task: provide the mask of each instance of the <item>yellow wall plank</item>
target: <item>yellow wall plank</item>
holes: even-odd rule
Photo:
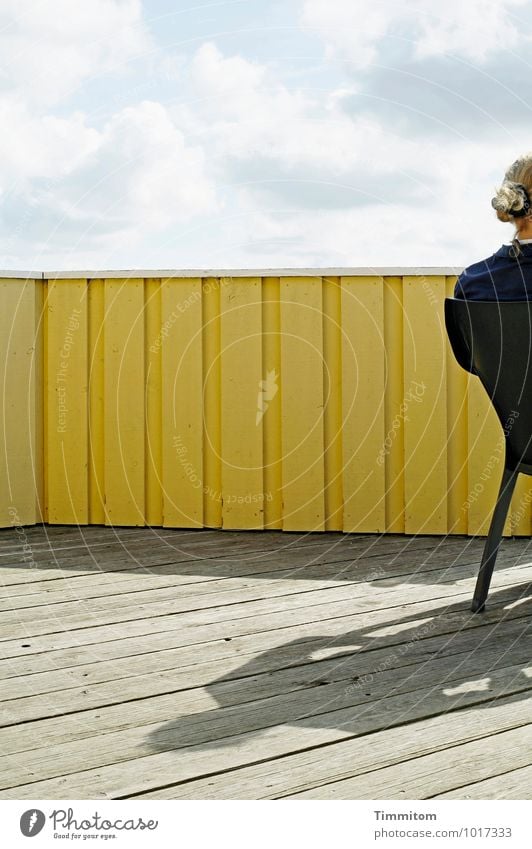
[[[87,281],[78,279],[61,279],[48,282],[47,309],[48,337],[46,366],[48,373],[47,398],[47,422],[48,522],[64,524],[86,524],[89,519],[88,480],[88,367],[87,344]]]
[[[342,277],[342,342],[343,452],[344,532],[385,532],[385,505],[384,494],[385,472],[384,391],[383,296],[383,277]]]
[[[200,278],[175,279],[167,278],[161,283],[161,326],[155,337],[149,339],[149,347],[161,350],[162,384],[162,419],[163,423],[162,444],[163,522],[165,527],[203,527],[203,404],[202,349],[202,284]]]
[[[161,526],[163,522],[162,465],[162,396],[161,347],[153,344],[151,340],[156,339],[161,327],[161,281],[155,278],[148,278],[145,282],[145,353],[146,375],[146,426],[145,437],[146,479],[145,483],[146,521],[150,526]]]
[[[516,535],[530,536],[532,532],[531,505],[532,503],[532,477],[520,473],[517,481],[509,512],[510,520],[509,533]]]
[[[444,327],[443,308],[447,282],[443,276],[419,277],[405,276],[403,280],[404,331],[404,392],[403,396],[405,429],[404,434],[405,456],[405,533],[443,534],[447,532],[447,454],[446,450],[447,432],[446,373],[447,340]]]
[[[283,526],[284,530],[324,530],[324,502],[323,379],[322,306],[322,282],[320,277],[280,277],[281,311],[282,428]]]
[[[145,405],[144,401],[145,385],[144,352],[144,281],[138,278],[120,279],[105,279],[105,387],[104,396],[105,418],[105,495],[106,525],[145,525]]]
[[[282,501],[282,463],[281,380],[280,288],[280,281],[278,277],[264,277],[263,282],[263,303],[262,312],[263,334],[263,346],[262,359],[265,373],[276,375],[278,390],[269,392],[268,415],[262,419],[263,441],[263,489],[265,497],[264,504],[264,527],[268,529],[282,529],[283,506]]]
[[[468,382],[468,491],[467,495],[468,519],[468,534],[473,535],[483,535],[487,534],[500,485],[504,465],[505,445],[502,427],[486,393],[478,377],[470,375]],[[511,531],[510,511],[503,530],[504,535],[510,535]]]
[[[221,335],[221,441],[222,521],[225,528],[259,529],[263,527],[264,502],[263,481],[263,418],[267,417],[269,401],[278,390],[278,377],[262,368],[262,290],[260,277],[248,278],[220,278]]]
[[[104,279],[91,279],[88,284],[88,371],[89,393],[89,431],[88,435],[89,451],[89,514],[91,524],[105,524],[105,479],[104,475],[105,465],[104,440],[104,372],[105,368],[104,353]]]
[[[203,372],[202,384],[203,388],[203,504],[204,526],[217,528],[222,526],[222,489],[221,466],[221,408],[220,315],[220,280],[216,278],[205,278],[202,282],[203,332],[203,346],[202,350]]]
[[[324,492],[325,530],[334,530],[341,531],[344,527],[343,464],[343,455],[342,442],[344,435],[342,428],[342,293],[340,277],[323,277],[323,322],[324,396]]]
[[[5,527],[32,524],[38,521],[38,502],[36,484],[39,473],[39,450],[37,446],[36,407],[36,377],[35,358],[38,353],[35,280],[1,279],[0,284],[0,350],[2,401],[2,413],[0,420],[0,526]]]
[[[45,317],[45,285],[43,280],[35,280],[34,284],[35,336],[32,370],[32,378],[34,382],[35,408],[35,460],[33,464],[34,470],[35,500],[36,504],[35,522],[47,522],[47,513],[45,505],[45,486],[44,482],[45,470],[45,438],[44,427],[45,411],[44,398],[45,384],[44,377],[46,372],[45,363],[44,333]]]
[[[43,410],[43,470],[44,478],[43,483],[44,505],[44,521],[48,523],[48,488],[49,468],[48,445],[48,399],[50,379],[48,368],[48,294],[49,289],[48,281],[43,281],[42,328],[43,356],[43,398],[42,402]]]
[[[385,510],[386,532],[391,533],[403,533],[405,524],[404,511],[404,412],[402,407],[404,394],[403,379],[403,285],[401,277],[385,277],[383,281],[383,330],[385,353],[384,426],[385,436],[383,445],[385,456]]]

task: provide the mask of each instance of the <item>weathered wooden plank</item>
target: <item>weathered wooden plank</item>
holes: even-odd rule
[[[453,546],[452,541],[447,541],[444,547],[432,547],[430,541],[419,538],[411,539],[407,547],[387,537],[376,546],[371,543],[338,543],[331,547],[320,544],[315,537],[288,550],[282,548],[275,552],[255,546],[252,541],[247,549],[228,545],[221,572],[212,543],[207,543],[200,546],[189,545],[186,541],[177,546],[170,541],[166,547],[145,543],[96,543],[89,549],[70,548],[32,553],[33,561],[29,569],[24,563],[21,545],[4,560],[0,571],[5,587],[12,586],[14,594],[18,584],[22,594],[31,593],[35,584],[52,590],[51,580],[86,578],[91,575],[95,584],[106,580],[109,573],[123,573],[120,578],[143,567],[162,567],[165,573],[172,564],[179,567],[180,574],[197,574],[198,580],[214,576],[225,577],[248,574],[261,570],[274,571],[291,566],[309,566],[352,560],[352,570],[369,562],[373,564],[376,578],[385,576],[387,560],[394,566],[396,559],[412,565],[411,554],[424,552],[426,560],[421,562],[430,570],[435,563],[441,566],[469,562],[475,566],[480,562],[482,541],[469,539],[467,546]],[[506,540],[499,553],[500,563],[519,563],[529,558],[529,546],[516,540]],[[297,572],[297,578],[304,578],[305,574]],[[412,578],[416,580],[416,573],[412,571]]]
[[[471,799],[518,800],[532,799],[532,766],[527,766],[520,768],[515,768],[512,760],[512,770],[472,784],[463,785],[457,789],[437,794],[432,798],[441,799],[457,799],[467,800]],[[507,768],[509,759],[505,759]]]
[[[50,603],[70,598],[73,590],[80,599],[143,589],[156,589],[162,586],[173,586],[220,581],[226,578],[273,574],[277,572],[284,578],[283,571],[291,569],[287,556],[269,562],[267,552],[255,552],[249,555],[248,562],[234,554],[228,556],[221,571],[218,561],[206,552],[201,559],[203,568],[199,568],[199,559],[186,552],[173,554],[148,547],[134,554],[114,548],[69,556],[62,567],[57,567],[53,560],[41,559],[34,571],[26,570],[16,564],[0,568],[0,576],[5,579],[5,592],[0,604],[8,609],[42,604],[41,591],[46,593],[45,599]],[[295,553],[297,565],[313,567],[320,565],[340,563],[339,570],[349,569],[353,552],[338,551],[329,555],[312,547],[306,556],[303,551]],[[432,562],[428,568],[437,568]]]
[[[107,544],[110,539],[126,544],[130,541],[143,540],[153,541],[171,539],[182,541],[187,540],[187,546],[197,546],[200,551],[205,544],[219,546],[219,538],[216,530],[201,528],[201,533],[175,529],[161,529],[147,531],[143,529],[122,527],[112,529],[87,526],[81,527],[66,534],[61,526],[54,526],[53,531],[48,526],[24,527],[24,534],[36,549],[62,550],[74,546],[83,546],[88,549],[93,543],[97,544],[103,542]],[[223,536],[224,544],[245,549],[252,545],[256,550],[267,548],[272,550],[278,546],[288,550],[293,546],[321,540],[327,545],[335,545],[341,538],[354,544],[364,540],[369,545],[373,539],[369,536],[359,535],[350,538],[337,534],[330,534],[324,539],[321,534],[294,533],[288,534],[249,532],[244,533],[227,531]],[[0,557],[4,557],[19,545],[20,532],[13,528],[2,528],[0,532],[0,538],[3,542],[0,552]],[[412,538],[389,537],[397,542],[402,540],[402,545],[409,546],[412,542]]]
[[[403,726],[386,729],[358,738],[344,739],[248,766],[198,779],[142,794],[142,798],[179,799],[246,799],[281,798],[315,787],[359,775],[435,751],[445,751],[448,747],[481,738],[489,745],[490,735],[522,725],[528,720],[526,699],[521,695],[502,698],[489,704],[469,705],[452,713],[452,722],[446,713],[409,724],[407,734]]]
[[[205,729],[200,730],[199,745],[192,732],[188,747],[182,743],[189,739],[183,726],[185,717],[162,728],[159,724],[151,729],[144,728],[104,735],[99,738],[99,747],[88,748],[85,741],[64,745],[56,754],[49,747],[34,753],[33,782],[0,791],[0,798],[64,798],[67,787],[70,798],[122,798],[208,774],[263,760],[266,755],[271,758],[356,735],[366,735],[402,722],[406,713],[411,721],[427,718],[441,711],[441,694],[432,687],[427,690],[416,690],[371,703],[371,710],[360,710],[353,714],[353,706],[322,714],[317,722],[302,709],[305,717],[295,716],[288,728],[276,722],[258,737],[255,731],[244,733],[235,721],[230,719],[225,740],[224,747],[205,746]],[[491,693],[482,690],[450,695],[445,703],[447,712],[469,705],[481,704],[491,698],[510,692],[525,692],[530,683],[517,676],[521,668],[510,667],[493,672]],[[264,704],[254,703],[257,712],[255,727],[264,728]],[[35,772],[38,763],[41,773],[52,771],[57,777],[39,780]],[[142,756],[142,747],[148,743],[158,753]],[[82,764],[86,768],[66,776],[64,770],[73,770],[75,764]],[[96,756],[103,765],[90,768]],[[14,759],[20,764],[21,754]],[[133,751],[141,756],[132,758]]]
[[[289,614],[298,608],[308,609],[311,616],[315,607],[326,615],[329,609],[350,602],[352,613],[396,606],[404,602],[404,590],[401,586],[387,587],[375,582],[370,595],[363,584],[327,586],[306,592],[276,595],[273,588],[271,597],[256,598],[257,592],[252,590],[252,599],[238,600],[221,605],[218,592],[211,598],[209,593],[199,599],[192,597],[181,597],[170,590],[170,598],[139,603],[132,593],[129,598],[125,597],[123,606],[115,599],[105,606],[105,599],[76,604],[72,601],[70,609],[62,609],[57,605],[52,605],[52,609],[35,610],[31,608],[4,612],[0,626],[0,639],[11,639],[16,627],[23,635],[36,637],[57,632],[59,628],[84,629],[121,623],[125,627],[128,621],[167,617],[179,627],[179,631],[186,635],[191,625],[198,628],[242,627],[241,620],[269,615]],[[429,584],[413,585],[409,590],[409,602],[452,598],[454,594],[470,590],[472,584],[470,565],[456,567],[451,576],[446,570],[432,572]],[[526,565],[510,569],[499,569],[494,580],[494,590],[514,585],[518,574],[523,581],[530,580],[531,567]]]
[[[339,646],[345,645],[344,634],[351,634],[352,629],[363,629],[385,625],[384,633],[372,647],[373,652],[385,647],[393,654],[405,636],[405,626],[408,626],[409,653],[416,642],[443,636],[451,643],[456,639],[457,631],[461,633],[472,629],[477,632],[475,638],[480,644],[488,632],[479,630],[500,622],[500,613],[496,611],[483,617],[466,617],[456,613],[439,613],[431,619],[426,608],[414,605],[406,617],[406,621],[394,619],[393,611],[363,615],[357,614],[322,620],[304,625],[283,626],[227,640],[223,637],[203,644],[199,662],[197,645],[176,647],[175,631],[166,631],[85,644],[75,643],[57,648],[52,640],[51,651],[44,651],[48,646],[45,638],[29,644],[13,641],[2,644],[2,654],[6,659],[1,662],[1,673],[5,677],[80,666],[89,664],[97,657],[100,663],[152,653],[172,651],[183,667],[191,664],[207,664],[221,660],[236,661],[241,657],[260,654],[256,665],[269,669],[270,657],[276,656],[286,666],[297,665],[306,659],[307,644],[311,641],[317,652],[330,647],[330,641]],[[506,612],[505,634],[513,619],[521,620],[519,614],[524,614],[518,605]],[[17,657],[16,664],[8,658]],[[100,639],[105,640],[105,631]],[[303,641],[299,646],[298,637]]]
[[[86,621],[88,627],[133,618],[133,608],[138,607],[141,612],[138,618],[146,618],[159,614],[181,614],[180,624],[186,627],[193,611],[199,611],[193,620],[202,626],[206,621],[223,623],[232,617],[225,611],[225,606],[238,607],[233,618],[240,619],[250,614],[262,616],[264,607],[277,608],[274,612],[317,604],[325,610],[328,602],[338,600],[345,588],[345,581],[319,578],[302,586],[299,580],[290,581],[287,575],[281,573],[278,579],[270,580],[270,573],[266,574],[255,582],[234,580],[227,589],[223,585],[185,585],[181,588],[170,585],[151,590],[140,590],[104,597],[78,599],[74,590],[70,598],[50,605],[28,606],[11,610],[8,603],[2,617],[6,625],[12,623],[25,631],[26,626],[35,621],[39,633],[45,626],[54,630],[58,622],[66,620],[78,626]],[[376,602],[387,599],[386,587],[374,580]],[[422,600],[428,597],[445,597],[445,590],[441,594],[432,592],[421,593],[412,600]],[[513,586],[513,568],[509,577],[500,581],[499,586]],[[453,573],[445,575],[446,580],[460,579],[460,566]],[[395,592],[390,599],[390,607],[401,601],[401,596]],[[367,583],[360,580],[359,589],[363,593],[367,588]],[[361,605],[355,602],[353,606],[354,611],[360,611]]]
[[[280,605],[277,601],[269,604],[270,609],[259,614],[248,605],[242,616],[233,620],[220,612],[215,617],[211,608],[208,614],[208,624],[201,623],[201,616],[182,613],[143,617],[139,615],[129,618],[122,612],[117,621],[109,623],[109,614],[95,617],[96,621],[82,621],[76,628],[73,621],[44,623],[37,626],[28,623],[20,627],[18,641],[13,639],[13,625],[8,625],[3,636],[2,649],[9,652],[15,647],[19,650],[21,638],[33,637],[29,644],[33,651],[53,650],[70,645],[74,639],[80,644],[100,643],[110,640],[174,630],[174,645],[198,644],[220,639],[227,639],[268,630],[323,621],[329,618],[337,618],[355,613],[360,616],[367,615],[367,619],[360,618],[359,623],[362,628],[367,622],[389,621],[397,609],[392,606],[382,611],[375,607],[375,601],[361,600],[358,604],[351,596],[338,601],[329,600],[320,604],[297,607],[288,610],[286,600],[281,611],[277,609]],[[427,613],[431,610],[437,610],[439,615],[456,615],[456,624],[460,625],[471,618],[467,604],[471,589],[464,592],[455,587],[454,604],[449,614],[449,603],[445,599],[453,598],[452,591],[444,598],[440,592],[426,592],[416,608],[414,603],[407,605],[414,616],[420,609]],[[491,604],[515,602],[516,588],[508,581],[508,590],[503,589],[506,585],[498,570],[498,586],[492,594]],[[175,633],[177,625],[194,625],[194,629],[186,627]],[[524,573],[524,586],[530,577]],[[69,624],[69,633],[65,635],[65,626]],[[105,624],[98,624],[99,617]]]
[[[181,697],[175,696],[178,719],[173,718],[166,727],[144,726],[103,735],[101,742],[91,737],[69,744],[49,745],[11,755],[4,754],[0,768],[0,786],[6,787],[26,784],[28,776],[47,778],[88,769],[92,765],[113,764],[151,754],[152,750],[168,751],[177,736],[181,755],[186,759],[188,747],[205,746],[207,740],[202,740],[202,722],[196,722],[198,715],[202,720],[212,713],[212,722],[209,727],[208,742],[225,739],[230,747],[236,732],[240,738],[263,729],[293,724],[294,729],[300,720],[299,714],[287,720],[281,707],[279,720],[267,725],[268,713],[263,714],[263,725],[257,726],[258,717],[255,703],[217,710],[205,694],[204,713],[194,712],[194,702],[186,698],[194,695],[185,693]],[[386,789],[394,790],[394,785],[400,781],[400,769],[405,769],[405,789],[411,780],[412,792],[421,792],[417,782],[425,774],[423,759],[399,766],[394,766],[363,776],[369,780],[364,798],[386,798]],[[348,779],[337,789],[334,784],[304,794],[318,798],[322,792],[325,798],[359,798],[349,794],[365,780],[361,777]],[[439,756],[443,764],[454,766],[458,784],[467,751],[465,746],[455,748]],[[525,744],[520,758],[511,757],[516,753],[510,748],[508,754],[516,765],[526,764],[530,759],[530,747],[525,746],[532,732],[532,726],[528,725],[515,730],[514,738]],[[323,714],[306,713],[303,725],[322,724],[319,716],[325,715],[325,724],[334,726],[337,711],[331,710],[335,702],[330,702],[324,697],[323,706],[330,708]],[[396,691],[390,701],[390,716],[385,729],[400,723],[401,716],[395,712],[396,705],[412,700],[412,693],[405,693],[403,702]],[[431,790],[445,788],[453,771],[440,766],[438,777],[434,779],[434,785],[427,781],[424,799],[431,794]],[[490,749],[483,740],[487,759],[476,762],[485,769],[488,762],[493,772],[501,767],[496,758],[501,748],[494,746],[494,756],[490,759]],[[359,702],[356,713],[362,725],[371,727],[371,708]],[[358,736],[354,720],[347,725],[353,736]],[[291,744],[297,750],[297,735],[293,730]],[[242,726],[228,718],[242,715]],[[224,736],[218,738],[214,729],[217,722]],[[426,694],[426,690],[419,689],[414,691],[419,696]],[[300,711],[305,703],[301,694],[299,699]],[[424,756],[431,759],[427,763],[438,760],[437,756]],[[220,720],[223,713],[228,714],[224,721]],[[510,737],[510,746],[516,741]],[[372,786],[376,795],[370,794]]]
[[[153,577],[179,575],[178,583],[200,583],[232,577],[242,577],[270,573],[275,577],[276,571],[282,577],[282,570],[290,570],[289,558],[283,557],[268,560],[267,552],[251,552],[246,563],[235,553],[228,555],[222,572],[218,561],[207,550],[201,559],[202,568],[198,566],[200,559],[189,552],[172,554],[146,548],[135,555],[117,547],[79,555],[71,555],[60,568],[52,559],[42,559],[29,570],[15,564],[1,568],[0,573],[10,596],[28,597],[43,590],[52,593],[58,592],[63,581],[68,588],[77,586],[76,581],[81,580],[80,588],[86,585],[97,591],[86,596],[95,597],[105,594],[98,591],[102,584],[108,584],[111,574],[116,582],[116,592],[121,593],[120,584],[144,573]],[[309,567],[339,563],[338,569],[345,572],[350,566],[351,561],[356,552],[345,552],[340,549],[331,554],[310,547],[307,555],[304,551],[294,552],[297,567]],[[156,579],[149,587],[157,587]],[[405,572],[411,569],[411,565],[404,568]],[[431,562],[429,569],[437,567]],[[165,585],[169,585],[174,581],[170,579]],[[303,574],[298,574],[297,578],[304,578]],[[36,574],[38,568],[40,575]]]
[[[279,622],[273,621],[271,630],[267,630],[262,622],[249,633],[237,633],[234,628],[228,640],[226,627],[223,634],[199,634],[200,642],[188,641],[181,648],[198,651],[197,646],[201,645],[201,655],[205,662],[214,657],[253,654],[259,649],[267,651],[285,644],[287,639],[311,639],[319,647],[326,646],[326,641],[332,638],[341,639],[349,628],[360,629],[382,626],[393,635],[388,638],[391,645],[401,643],[403,625],[398,625],[391,610],[350,615],[345,609],[331,611],[339,615],[327,618],[303,615],[298,610],[288,618],[284,615]],[[22,642],[22,637],[1,644],[5,656],[30,656],[49,651],[52,664],[59,651],[71,652],[76,663],[75,646],[79,645],[79,652],[92,652],[101,658],[118,658],[150,651],[174,648],[184,640],[177,641],[172,622],[165,622],[162,628],[158,619],[151,622],[129,623],[125,626],[113,626],[75,631],[70,639],[59,633],[42,637],[38,641]],[[408,609],[409,637],[420,640],[430,628],[430,634],[454,634],[457,628],[469,627],[478,628],[483,624],[484,618],[465,616],[453,609],[442,613],[440,600],[416,604]],[[498,621],[502,612],[500,608],[484,615],[489,622]],[[508,618],[519,618],[517,606],[508,611]],[[501,607],[509,598],[501,592],[499,600]],[[431,613],[437,615],[431,620]]]
[[[301,799],[427,799],[473,780],[480,781],[495,775],[509,762],[518,767],[528,766],[532,755],[532,724],[491,736],[488,740],[474,741],[379,770],[354,778],[329,784],[297,794],[291,797]]]
[[[294,586],[302,592],[321,587],[340,585],[346,581],[357,583],[368,581],[411,576],[414,568],[417,580],[431,580],[425,573],[440,569],[442,564],[451,571],[456,565],[475,563],[475,556],[461,551],[453,558],[448,554],[444,557],[422,548],[394,557],[392,553],[353,563],[352,558],[355,553],[340,548],[335,552],[322,552],[313,546],[269,562],[262,554],[258,559],[249,557],[244,561],[226,561],[221,571],[217,561],[202,560],[202,569],[184,559],[178,567],[178,558],[169,563],[164,562],[167,558],[152,553],[149,558],[143,557],[144,565],[126,570],[69,576],[53,584],[46,580],[41,583],[5,585],[4,597],[0,599],[0,610],[18,610],[72,601],[105,598],[133,593],[138,601],[160,598],[159,590],[178,591],[181,595],[237,592],[242,589],[260,588],[261,596],[270,589],[264,581],[284,582],[280,592],[288,594]],[[303,566],[305,572],[294,575],[294,568]],[[113,560],[113,565],[118,566],[119,557]]]
[[[73,543],[86,544],[92,540],[109,539],[110,532],[115,539],[146,538],[146,531],[137,527],[114,527],[111,533],[108,528],[99,526],[81,526],[59,525],[49,526],[40,524],[33,526],[24,526],[25,534],[38,546],[59,547]],[[0,555],[2,555],[8,546],[8,541],[14,539],[16,535],[15,530],[3,527],[0,531],[0,540],[2,544]],[[175,529],[157,529],[157,536],[184,535],[186,531]],[[203,529],[202,534],[206,537],[214,533],[208,529]],[[147,533],[153,537],[155,532],[151,531]]]
[[[513,662],[529,660],[524,647],[515,643],[526,634],[526,622],[517,619],[495,635],[493,628],[481,633],[468,631],[454,639],[447,636],[416,640],[414,645],[403,654],[378,640],[373,648],[360,636],[360,649],[347,651],[344,642],[338,641],[329,658],[313,659],[311,650],[290,656],[285,647],[267,653],[266,657],[249,656],[235,666],[235,658],[224,658],[210,664],[185,664],[186,653],[178,649],[142,655],[142,667],[150,672],[139,673],[139,657],[125,658],[118,668],[115,661],[86,664],[81,667],[28,676],[20,675],[4,681],[1,694],[2,710],[9,711],[20,699],[20,721],[86,709],[90,706],[118,703],[169,692],[176,692],[176,712],[183,703],[193,712],[210,709],[213,697],[223,707],[273,697],[307,688],[328,687],[319,693],[331,706],[338,694],[343,695],[340,688],[328,686],[340,682],[354,692],[353,681],[364,679],[357,687],[360,703],[419,686],[420,677],[426,683],[424,664],[430,664],[429,675],[438,673],[437,687],[449,677],[466,676],[477,669],[468,654],[481,655],[483,666],[492,670],[506,664],[510,653]],[[492,642],[479,648],[479,639],[488,640]],[[203,691],[205,686],[208,690],[208,698]]]
[[[120,715],[120,706],[109,706],[83,712],[83,724],[79,723],[79,714],[70,714],[63,717],[42,719],[13,728],[0,729],[0,743],[2,751],[7,753],[40,747],[43,739],[49,744],[69,741],[97,735],[117,728],[130,727],[143,722],[154,722],[159,719],[172,719],[175,715],[173,696],[154,696],[136,703],[134,712]],[[209,659],[231,663],[235,675],[228,674],[227,679],[237,678],[241,657],[254,648],[259,654],[255,656],[256,670],[268,671],[271,667],[271,662],[291,664],[297,666],[298,654],[305,651],[305,647],[294,643],[286,644],[278,640],[275,652],[271,650],[273,646],[266,643],[264,637],[260,637],[252,643],[244,641],[237,642],[231,658],[227,653],[231,646],[225,643],[222,647],[227,655],[222,659],[220,651],[216,659],[213,652],[214,646],[206,647],[200,656],[206,660],[203,665],[195,664],[191,652],[180,652],[183,665],[194,665],[200,676],[208,674]],[[312,644],[315,653],[331,648],[327,638],[321,635],[314,637]],[[426,649],[415,641],[410,650],[415,654],[419,663],[423,660]],[[388,646],[380,650],[382,657],[393,648]],[[477,634],[480,643],[486,633],[482,631]],[[379,658],[374,665],[386,667]]]
[[[35,642],[21,645],[20,640],[3,641],[1,645],[2,653],[5,658],[3,674],[31,674],[42,669],[67,667],[90,662],[96,656],[102,660],[131,656],[148,652],[175,648],[176,640],[174,631],[151,633],[129,637],[122,635],[117,643],[110,640],[106,629],[96,629],[95,642],[80,644],[87,632],[74,634],[72,644],[67,643],[63,647],[55,645],[55,636],[41,638]],[[202,662],[222,657],[240,656],[281,646],[300,635],[306,639],[311,638],[319,643],[347,632],[354,627],[365,627],[368,621],[374,627],[387,622],[386,643],[395,646],[403,637],[404,625],[393,625],[395,612],[391,610],[365,615],[346,615],[333,619],[323,618],[311,624],[290,626],[282,622],[277,629],[261,632],[235,638],[229,641],[222,639],[203,644],[201,653]],[[498,622],[500,617],[498,605],[504,604],[507,594],[514,591],[510,588],[505,592],[498,594],[496,605],[482,617],[473,617],[447,610],[443,614],[437,609],[428,629],[427,608],[423,603],[410,607],[407,618],[411,632],[418,639],[425,639],[427,634],[434,635],[446,633],[455,634],[456,630],[490,626],[493,621]],[[526,610],[519,605],[515,605],[504,613],[507,621],[526,614]],[[16,667],[10,668],[9,656],[17,657]],[[194,661],[197,662],[197,649],[193,649]],[[185,647],[183,658],[184,664],[188,655]]]
[[[403,538],[382,540],[377,549],[373,543],[359,540],[349,542],[337,541],[333,546],[310,536],[287,549],[282,546],[277,550],[266,548],[253,540],[248,542],[227,540],[225,546],[224,569],[222,573],[215,556],[216,543],[212,541],[200,544],[184,540],[178,545],[171,537],[164,547],[147,542],[95,543],[85,550],[74,547],[37,552],[32,548],[33,566],[26,568],[21,544],[6,557],[1,557],[0,573],[5,586],[21,585],[22,592],[32,592],[32,585],[60,579],[92,576],[94,584],[99,581],[99,572],[106,581],[106,573],[135,571],[143,566],[170,566],[174,564],[195,564],[199,581],[202,573],[198,563],[205,561],[206,574],[211,576],[214,563],[218,564],[217,577],[227,577],[232,573],[247,574],[237,564],[250,565],[249,572],[256,571],[260,562],[264,562],[264,568],[273,571],[291,563],[292,552],[297,566],[339,561],[351,558],[358,563],[363,558],[369,559],[407,555],[411,552],[425,550],[428,558],[438,557],[438,550],[422,539],[410,540],[406,546]],[[475,542],[471,540],[470,556],[478,562],[481,550],[475,551]],[[511,548],[516,557],[520,556],[516,548]],[[460,557],[462,553],[459,547],[454,553]]]
[[[31,608],[3,612],[0,628],[0,638],[11,637],[14,624],[22,627],[28,635],[49,633],[58,626],[75,628],[138,620],[155,616],[180,616],[179,622],[185,629],[192,625],[204,626],[207,618],[210,625],[228,622],[235,623],[240,619],[317,606],[324,609],[329,605],[351,601],[353,611],[393,607],[405,601],[405,591],[402,585],[390,587],[375,581],[369,594],[364,584],[327,585],[319,589],[283,594],[283,588],[271,587],[272,599],[265,595],[257,598],[257,591],[252,589],[251,599],[240,601],[229,593],[225,605],[220,605],[218,592],[211,600],[208,591],[204,597],[177,597],[172,588],[163,591],[163,600],[137,600],[137,592],[123,597],[123,607],[117,599],[93,600],[87,605],[82,601],[78,612],[74,602],[64,609],[58,604],[39,612]],[[411,585],[408,591],[408,603],[436,598],[451,598],[456,593],[469,590],[472,584],[471,567],[467,564],[458,566],[450,573],[448,569],[431,571],[429,583]],[[493,589],[514,585],[519,576],[522,581],[531,580],[532,564],[524,564],[510,569],[499,568],[493,580]]]

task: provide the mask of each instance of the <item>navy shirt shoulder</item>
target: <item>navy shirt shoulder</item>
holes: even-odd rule
[[[520,256],[515,257],[511,245],[503,245],[491,256],[472,264],[463,270],[459,276],[454,291],[454,297],[459,298],[483,300],[526,300],[532,298],[532,244],[524,244],[520,246],[522,252]]]

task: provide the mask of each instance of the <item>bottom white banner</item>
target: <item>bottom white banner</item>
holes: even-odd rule
[[[138,846],[193,846],[201,849],[228,843],[232,849],[265,849],[304,846],[308,848],[341,845],[355,849],[368,846],[441,847],[463,847],[488,846],[528,849],[532,846],[531,827],[532,802],[526,801],[337,801],[280,801],[276,803],[264,801],[55,801],[40,800],[32,802],[7,800],[0,803],[2,834],[1,845],[7,847],[29,846],[42,847],[77,844],[121,847]]]

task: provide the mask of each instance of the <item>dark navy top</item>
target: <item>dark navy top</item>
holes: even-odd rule
[[[454,291],[454,298],[460,298],[482,300],[523,300],[532,299],[532,243],[523,243],[521,247],[522,254],[515,259],[511,254],[511,245],[507,244],[503,245],[491,256],[465,268],[459,276]]]

